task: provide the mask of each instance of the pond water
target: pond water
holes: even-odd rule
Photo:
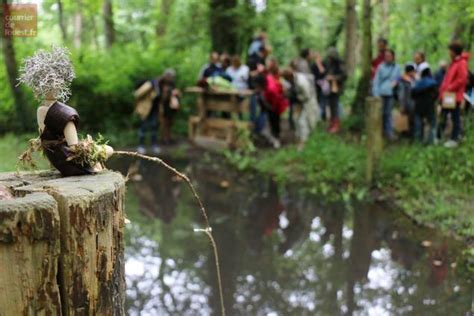
[[[381,203],[365,204],[326,204],[316,196],[302,194],[299,185],[279,186],[268,177],[239,173],[199,154],[193,159],[165,159],[188,174],[195,184],[206,206],[219,251],[227,315],[469,315],[472,304],[473,285],[457,271],[456,260],[464,245],[432,230],[418,227],[405,216]],[[129,315],[219,315],[220,307],[213,253],[205,234],[193,232],[193,228],[204,228],[203,220],[190,192],[184,183],[164,169],[148,162],[142,162],[131,167],[142,176],[142,180],[128,183],[126,213],[131,222],[126,228],[126,254],[127,308]],[[132,162],[126,158],[111,161],[112,168],[126,173]]]

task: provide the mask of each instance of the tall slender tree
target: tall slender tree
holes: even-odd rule
[[[80,48],[82,43],[82,38],[83,18],[83,11],[82,13],[83,7],[82,0],[78,0],[76,3],[76,9],[74,15],[74,31],[73,44],[75,48]]]
[[[332,47],[336,47],[340,37],[344,29],[345,22],[345,18],[343,17],[341,17],[337,22],[333,30],[330,34],[326,47],[328,48]]]
[[[67,29],[65,20],[64,15],[64,11],[63,4],[61,0],[56,0],[56,2],[58,9],[58,22],[61,32],[63,43],[66,43],[67,41]]]
[[[171,12],[172,7],[173,3],[173,0],[161,0],[159,17],[158,22],[156,26],[156,33],[158,37],[165,35],[167,27],[168,22],[168,18]]]
[[[230,53],[231,54],[237,53],[238,43],[239,38],[238,34],[238,18],[235,10],[237,9],[238,1],[236,0],[212,0],[209,2],[210,6],[210,15],[211,41],[213,50]]]
[[[114,44],[115,40],[115,32],[113,14],[113,5],[112,0],[105,0],[103,6],[103,15],[104,27],[105,37],[106,47],[109,48]]]
[[[345,32],[345,62],[348,75],[352,75],[354,71],[355,67],[356,50],[357,38],[357,16],[355,7],[356,5],[356,0],[346,0],[346,4]]]
[[[362,36],[361,59],[361,68],[362,74],[358,83],[355,97],[352,104],[352,114],[362,119],[360,122],[362,122],[365,110],[365,100],[368,95],[371,84],[371,71],[372,49],[372,13],[371,0],[363,0],[362,19]]]
[[[389,0],[380,0],[379,5],[380,5],[381,17],[380,34],[381,32],[380,37],[387,38],[389,38],[390,30],[389,16],[390,14],[390,7]]]
[[[7,36],[4,29],[5,23],[5,12],[8,2],[7,0],[2,0],[1,12],[1,24],[0,28],[1,32],[3,56],[5,63],[9,84],[14,99],[16,112],[17,128],[22,131],[26,131],[30,124],[30,116],[27,110],[24,93],[17,84],[18,73],[13,40],[12,36]]]

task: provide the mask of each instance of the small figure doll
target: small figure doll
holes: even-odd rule
[[[76,110],[60,101],[66,101],[70,94],[70,84],[75,77],[74,69],[69,58],[69,52],[66,48],[53,47],[51,51],[40,50],[31,57],[26,59],[23,66],[20,70],[21,74],[19,81],[31,88],[36,98],[42,102],[37,111],[37,119],[40,136],[41,148],[52,165],[64,176],[70,176],[90,174],[103,170],[101,163],[113,154],[112,147],[105,145],[99,146],[94,143],[90,137],[83,141],[78,140],[77,129],[79,122],[79,116]]]

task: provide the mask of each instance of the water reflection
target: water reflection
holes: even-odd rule
[[[418,228],[407,218],[381,204],[326,205],[315,197],[302,195],[297,185],[279,187],[270,179],[251,175],[243,176],[228,170],[215,162],[202,160],[189,162],[176,160],[174,164],[191,176],[208,209],[214,236],[218,244],[222,269],[226,310],[230,315],[463,315],[470,311],[472,300],[472,284],[456,275],[454,264],[462,245],[431,230]],[[127,213],[132,222],[127,229],[126,271],[127,277],[127,308],[130,315],[217,315],[220,310],[212,251],[204,235],[195,233],[192,228],[204,226],[200,214],[188,189],[168,172],[148,163],[142,163],[134,167],[143,177],[142,181],[130,183],[127,195]],[[114,160],[112,166],[126,172],[131,161]]]

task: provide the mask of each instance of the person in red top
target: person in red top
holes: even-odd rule
[[[453,125],[451,139],[445,143],[445,147],[456,147],[459,139],[461,127],[460,106],[463,100],[467,82],[468,80],[468,60],[469,56],[467,53],[463,53],[463,46],[461,42],[457,41],[453,41],[448,47],[450,56],[452,61],[448,69],[439,89],[439,97],[442,102],[446,93],[454,93],[455,97],[456,105],[454,109],[442,109],[442,117],[440,127],[440,134],[445,130],[447,114],[450,114]]]
[[[278,62],[273,58],[267,61],[267,67],[266,84],[264,92],[264,96],[265,100],[268,105],[267,109],[269,121],[273,138],[272,139],[273,146],[276,148],[280,148],[280,143],[279,139],[280,133],[280,115],[289,107],[289,101],[284,95],[283,87],[280,81],[280,76]]]
[[[372,72],[371,73],[371,79],[373,80],[375,76],[377,69],[380,64],[384,62],[385,56],[385,51],[387,50],[388,46],[388,41],[384,38],[379,38],[377,42],[378,54],[376,58],[372,60],[371,67]]]

